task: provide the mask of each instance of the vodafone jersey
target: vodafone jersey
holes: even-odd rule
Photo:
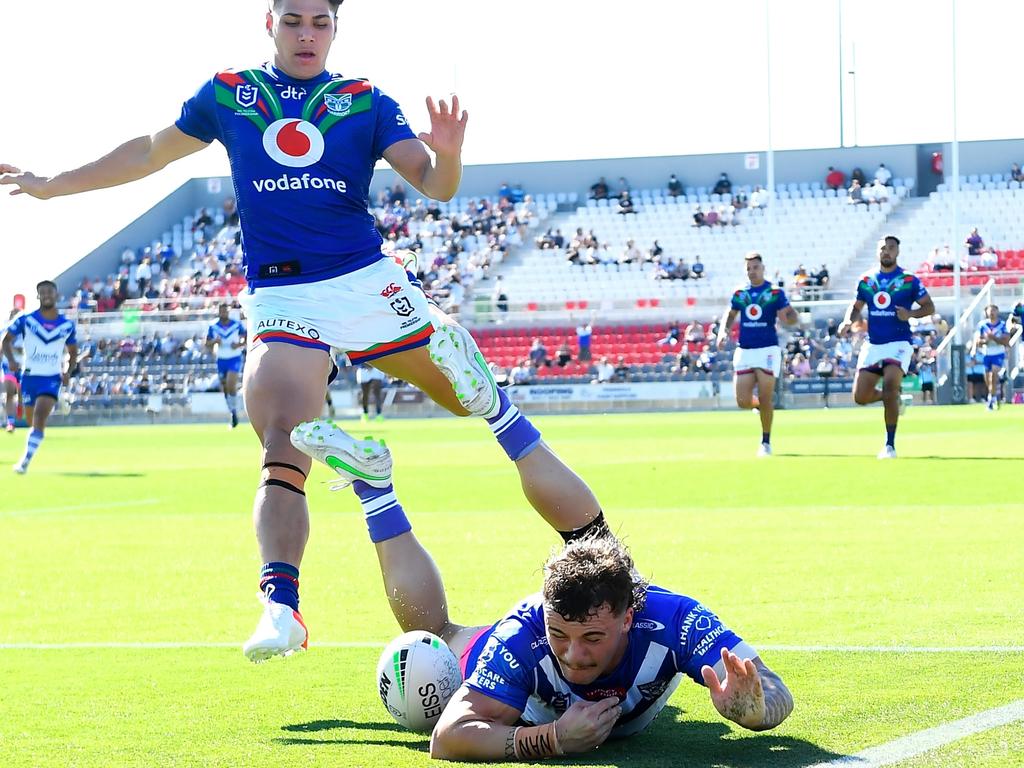
[[[898,341],[911,341],[912,337],[909,321],[899,321],[896,315],[896,307],[908,309],[928,295],[926,290],[916,276],[905,272],[899,267],[890,272],[879,272],[864,275],[858,284],[856,298],[866,304],[868,311],[868,340],[873,346]]]
[[[744,349],[752,349],[775,346],[779,344],[776,328],[776,319],[779,312],[790,305],[784,291],[771,285],[770,281],[765,281],[755,288],[749,284],[735,291],[731,300],[731,309],[737,311],[740,319],[739,334],[739,346]]]
[[[220,141],[227,150],[241,225],[245,270],[249,287],[314,282],[357,270],[380,259],[382,240],[368,211],[369,187],[375,164],[391,144],[415,137],[397,103],[364,80],[348,78],[326,72],[310,80],[295,80],[268,63],[261,68],[217,73],[184,104],[176,126],[185,133],[205,142]]]

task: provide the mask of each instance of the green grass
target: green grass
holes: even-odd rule
[[[760,431],[755,417],[741,412],[536,418],[551,446],[593,486],[611,523],[629,543],[640,566],[656,583],[700,598],[754,646],[992,646],[1024,643],[1024,500],[1024,408],[991,414],[972,408],[913,408],[900,426],[898,462],[875,461],[882,435],[879,409],[782,412],[777,417],[774,460],[752,459]],[[251,527],[251,500],[258,477],[258,446],[250,431],[191,426],[51,430],[28,476],[0,475],[0,535],[6,575],[0,597],[0,644],[175,642],[238,644],[248,636],[260,612],[255,597],[259,564]],[[308,654],[253,667],[236,648],[0,649],[0,764],[7,766],[425,766],[425,738],[399,729],[381,707],[372,681],[377,648],[315,648]],[[685,682],[648,733],[572,761],[589,765],[682,766],[802,766],[850,753],[1024,697],[1024,654],[764,650],[762,656],[787,679],[798,704],[793,716],[776,731],[754,735],[719,719],[701,687]],[[557,540],[525,502],[515,473],[480,423],[440,418],[351,427],[386,438],[396,457],[396,488],[422,542],[433,553],[445,576],[452,618],[463,623],[489,623],[539,585],[540,565]],[[303,611],[314,642],[381,644],[399,633],[382,594],[374,553],[352,493],[326,491],[327,469],[316,469],[308,486],[313,532],[302,568]],[[1019,723],[974,736],[908,762],[907,766],[1015,766],[1024,763],[1024,729]],[[0,438],[0,467],[12,464],[23,447],[24,432]]]

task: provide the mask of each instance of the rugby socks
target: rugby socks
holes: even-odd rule
[[[763,432],[762,435],[762,444],[769,444],[770,446],[770,432]]]
[[[7,415],[6,420],[7,426],[13,429],[15,426],[15,415]]]
[[[377,543],[396,537],[413,529],[399,503],[392,484],[384,488],[376,488],[360,480],[354,480],[353,489],[359,498],[363,510],[371,541]]]
[[[297,611],[299,603],[298,589],[299,585],[299,569],[289,564],[282,562],[270,562],[263,565],[261,570],[260,589],[270,601],[286,605]]]
[[[28,436],[26,446],[25,453],[22,459],[22,464],[27,465],[32,459],[38,449],[44,438],[43,432],[32,429]]]
[[[497,391],[500,405],[497,415],[486,420],[499,443],[511,460],[516,461],[524,457],[540,444],[541,434],[529,421],[510,400],[504,391],[500,387]]]
[[[225,394],[225,399],[227,406],[231,414],[236,414],[238,405],[238,395],[229,395]]]
[[[566,543],[585,538],[601,538],[612,535],[603,515],[603,511],[599,511],[598,515],[586,525],[571,531],[559,531],[558,533]]]
[[[887,436],[886,441],[886,445],[894,449],[895,437],[897,425],[886,425],[886,430]]]

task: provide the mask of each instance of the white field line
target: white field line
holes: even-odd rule
[[[89,510],[104,510],[114,508],[118,508],[155,505],[161,503],[164,499],[152,498],[133,500],[101,502],[74,505],[32,508],[15,510],[0,510],[0,517],[11,516],[29,516],[39,514]]]
[[[855,766],[859,768],[879,768],[901,762],[978,733],[1024,720],[1024,698],[1006,705],[981,712],[962,719],[917,732],[865,750],[853,755],[841,757],[831,761],[818,763],[807,768],[836,768],[840,766]]]
[[[779,645],[758,646],[758,650],[807,653],[822,652],[895,653],[980,653],[985,652],[1024,653],[1024,646],[964,646],[942,647],[899,646]],[[0,643],[0,650],[67,650],[90,649],[179,649],[230,648],[241,647],[239,642],[195,642],[154,641],[150,642],[80,642],[58,643]],[[310,647],[329,648],[384,648],[385,642],[353,641],[332,642],[312,642]]]

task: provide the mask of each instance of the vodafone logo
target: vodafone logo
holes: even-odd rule
[[[322,158],[325,146],[323,137],[317,129],[309,122],[295,118],[286,118],[273,122],[263,134],[263,146],[268,155],[279,164],[294,168],[306,167],[314,164]]]
[[[744,313],[749,320],[759,320],[763,315],[763,310],[758,304],[751,304],[745,308]]]
[[[890,294],[885,291],[881,291],[873,296],[873,304],[878,309],[887,309],[891,306],[892,300]]]

